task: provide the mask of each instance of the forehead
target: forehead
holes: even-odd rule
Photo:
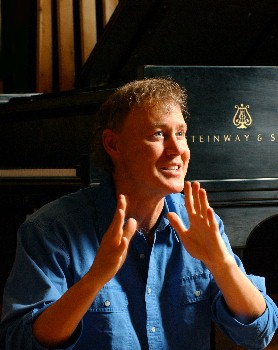
[[[148,126],[158,126],[162,124],[168,124],[166,125],[175,124],[180,124],[184,125],[186,124],[184,120],[182,112],[180,106],[172,103],[166,103],[164,104],[159,104],[149,105],[141,107],[134,107],[127,116],[124,124],[129,125],[136,125],[144,128]]]

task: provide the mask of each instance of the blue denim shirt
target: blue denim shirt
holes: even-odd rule
[[[154,242],[151,249],[144,236],[137,232],[131,241],[126,261],[116,276],[103,287],[80,323],[70,342],[64,345],[64,349],[99,350],[179,349],[201,350],[210,348],[210,333],[211,321],[217,322],[225,333],[234,341],[252,349],[262,349],[270,340],[278,325],[278,312],[275,304],[265,293],[263,278],[250,276],[253,282],[264,294],[267,304],[267,308],[263,315],[250,324],[244,324],[233,318],[226,307],[221,294],[210,272],[201,261],[192,258],[183,246],[174,230],[170,225],[165,215],[169,211],[175,211],[188,227],[188,219],[184,204],[183,194],[174,194],[166,197],[163,211],[154,234]],[[109,179],[96,188],[91,187],[66,196],[41,208],[21,226],[18,235],[18,244],[15,262],[5,288],[3,314],[1,326],[1,338],[8,350],[19,350],[45,349],[32,337],[32,323],[44,309],[53,303],[88,271],[94,259],[102,237],[111,223],[116,207],[116,201],[112,183]],[[217,216],[221,234],[228,248],[232,252],[221,221]],[[238,265],[243,269],[240,260],[235,256]]]

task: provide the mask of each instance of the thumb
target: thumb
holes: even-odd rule
[[[177,214],[173,212],[169,212],[167,215],[167,217],[169,221],[172,226],[176,231],[179,235],[180,234],[187,232],[187,230],[181,220]]]
[[[123,230],[123,238],[124,236],[127,240],[129,242],[133,236],[136,230],[137,226],[137,221],[135,219],[131,218],[129,218],[125,225],[124,229]]]

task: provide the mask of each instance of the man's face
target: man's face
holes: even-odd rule
[[[184,178],[187,171],[190,154],[185,135],[187,127],[181,111],[179,107],[173,104],[170,104],[159,107],[155,106],[151,108],[142,109],[137,108],[130,112],[125,121],[119,134],[117,143],[119,155],[115,163],[115,167],[122,176],[120,181],[124,181],[123,185],[133,189],[136,195],[136,191],[148,191],[148,194],[162,196],[172,193],[182,191],[184,184]]]

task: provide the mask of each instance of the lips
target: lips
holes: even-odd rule
[[[160,168],[163,170],[170,171],[178,171],[181,167],[182,166],[178,164],[176,165],[168,165]]]

